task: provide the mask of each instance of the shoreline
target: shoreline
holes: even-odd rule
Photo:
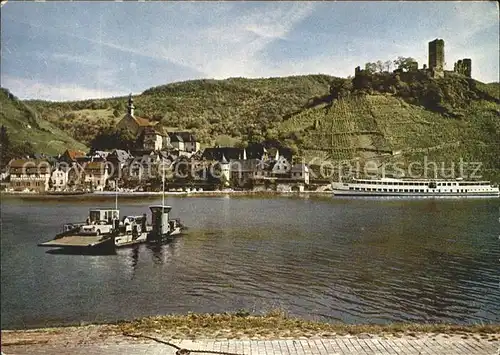
[[[206,314],[195,314],[152,316],[138,318],[131,320],[122,320],[105,323],[92,323],[76,325],[67,325],[38,328],[12,329],[2,329],[2,342],[5,335],[12,337],[22,337],[27,334],[48,335],[93,332],[116,335],[146,333],[152,333],[173,338],[218,339],[268,339],[285,338],[356,335],[363,334],[394,336],[425,334],[435,334],[466,335],[479,334],[485,337],[492,337],[500,339],[500,324],[461,324],[439,323],[415,323],[359,324],[333,323],[307,320],[301,318],[291,317],[279,310],[262,315],[257,315],[244,311],[234,313]]]
[[[27,198],[37,198],[41,199],[48,198],[115,198],[115,196],[127,198],[160,197],[164,194],[161,192],[120,192],[116,193],[111,191],[86,193],[80,194],[58,194],[36,193],[14,192],[7,192],[1,191],[0,196]],[[188,192],[184,191],[180,192],[174,191],[169,191],[164,193],[165,196],[201,197],[216,196],[232,196],[230,195],[241,196],[266,195],[273,196],[277,195],[282,196],[294,196],[317,195],[333,195],[332,191],[315,191],[293,192],[267,191],[192,191]]]
[[[24,330],[1,330],[1,347],[6,354],[18,353],[22,354],[41,353],[45,354],[68,353],[85,355],[90,353],[107,355],[144,353],[153,354],[173,354],[210,353],[237,355],[249,354],[274,355],[278,354],[287,355],[328,354],[373,354],[376,348],[381,355],[399,353],[419,355],[424,348],[426,354],[492,354],[497,351],[500,340],[500,325],[401,324],[373,325],[364,325],[328,324],[289,318],[279,311],[262,316],[253,316],[241,311],[234,314],[192,314],[177,316],[148,317],[134,320],[107,324]]]

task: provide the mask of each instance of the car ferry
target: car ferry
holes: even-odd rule
[[[152,224],[148,224],[146,214],[139,216],[125,216],[121,221],[119,218],[119,209],[91,209],[86,222],[68,223],[63,225],[63,230],[55,236],[52,240],[39,244],[39,246],[48,247],[55,247],[71,249],[103,249],[114,248],[147,242],[148,241],[163,241],[168,240],[175,236],[180,234],[183,228],[179,219],[169,220],[169,213],[172,207],[168,206],[151,206],[150,208],[152,215]]]
[[[332,183],[332,190],[334,195],[347,196],[424,196],[440,197],[444,196],[463,197],[500,197],[499,187],[491,184],[489,181],[466,181],[462,179],[447,180],[431,179],[407,179],[382,178],[378,179],[354,179],[348,182],[336,182]]]

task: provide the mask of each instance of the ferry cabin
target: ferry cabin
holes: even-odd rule
[[[108,222],[114,220],[119,219],[119,210],[115,209],[94,209],[89,211],[89,219],[90,223],[96,223],[100,221],[104,221]]]
[[[453,195],[499,195],[498,189],[491,186],[490,182],[486,181],[461,181],[439,180],[409,180],[391,179],[369,180],[357,179],[350,183],[338,183],[342,186],[334,186],[334,194],[366,195]]]

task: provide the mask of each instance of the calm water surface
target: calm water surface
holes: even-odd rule
[[[36,244],[52,238],[64,222],[85,219],[90,208],[112,206],[115,200],[25,200],[5,197],[2,202],[1,264],[1,328],[16,328],[107,321],[170,313],[237,311],[241,308],[261,313],[279,307],[296,316],[322,321],[356,323],[383,323],[400,321],[474,323],[500,321],[500,282],[499,199],[485,199],[341,199],[326,197],[208,197],[176,198],[166,199],[174,208],[172,216],[181,218],[189,227],[188,233],[170,244],[159,246],[142,245],[118,250],[115,255],[72,255],[49,252]],[[124,200],[120,201],[121,216],[147,212],[147,206],[159,200]]]

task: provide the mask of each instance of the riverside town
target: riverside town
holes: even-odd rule
[[[332,192],[336,187],[331,183],[367,177],[429,179],[461,179],[478,180],[482,178],[483,161],[465,161],[461,155],[457,161],[433,161],[425,154],[475,143],[455,141],[426,148],[388,149],[379,132],[360,128],[349,131],[345,119],[334,117],[345,113],[345,102],[364,103],[364,95],[373,94],[374,88],[394,95],[397,86],[400,90],[408,86],[404,81],[471,80],[472,62],[468,57],[455,63],[453,71],[444,70],[444,39],[429,41],[429,64],[419,69],[415,59],[399,57],[394,63],[398,67],[390,74],[391,62],[366,63],[364,70],[356,66],[353,79],[338,83],[332,82],[329,96],[312,100],[305,106],[322,108],[327,100],[332,100],[333,120],[315,119],[311,127],[305,127],[305,132],[311,129],[322,131],[314,142],[319,146],[303,151],[310,154],[298,154],[297,147],[286,146],[277,138],[235,146],[216,146],[201,148],[201,142],[193,131],[167,129],[154,120],[138,116],[132,93],[128,97],[125,115],[118,120],[112,134],[99,134],[93,139],[90,151],[69,149],[55,156],[40,153],[12,156],[8,162],[2,161],[1,184],[2,191],[9,193],[70,194],[95,193],[110,191],[128,193],[154,193],[165,189],[169,192],[246,191],[259,192]],[[381,189],[377,192],[400,193],[424,192],[417,189]],[[499,188],[490,186],[488,180],[479,183],[487,186],[495,196]],[[410,160],[398,160],[402,155],[424,154]],[[447,193],[479,192],[472,189],[456,189]],[[2,124],[1,133],[4,142],[8,141],[7,129]],[[437,105],[432,110],[443,110],[439,103],[431,104],[426,96],[426,104]],[[332,125],[332,132],[328,134],[322,126]],[[461,116],[461,112],[449,111],[446,115]],[[328,155],[318,156],[310,153],[326,151]],[[359,127],[374,123],[358,122]],[[354,137],[358,137],[358,144],[353,146]],[[360,116],[367,112],[353,110]],[[497,171],[489,166],[486,170]]]

